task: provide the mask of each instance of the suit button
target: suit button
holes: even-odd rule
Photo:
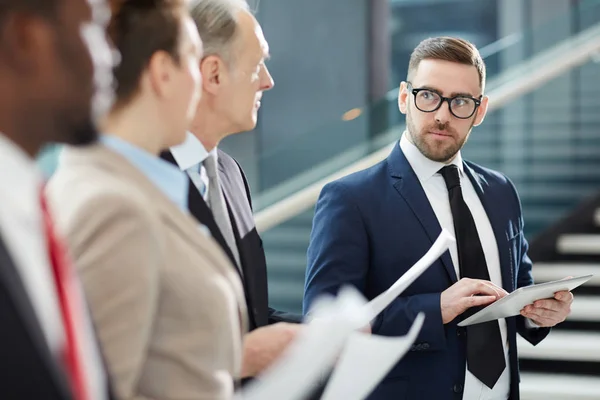
[[[430,347],[429,343],[423,343],[421,347],[422,347],[423,350],[428,350]]]
[[[455,384],[453,387],[453,391],[456,393],[461,393],[463,391],[463,387],[462,384]]]

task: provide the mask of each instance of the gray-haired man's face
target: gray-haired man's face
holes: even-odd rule
[[[232,132],[239,132],[251,130],[256,126],[258,109],[260,108],[263,92],[271,89],[274,85],[273,79],[265,63],[269,56],[269,47],[259,24],[251,14],[245,11],[241,11],[239,16],[238,35],[231,47],[232,60],[225,84],[224,90],[220,92],[220,98],[219,103],[223,105],[225,115],[232,127]]]

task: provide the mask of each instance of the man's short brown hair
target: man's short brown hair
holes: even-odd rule
[[[486,74],[486,68],[479,52],[475,46],[467,40],[451,37],[437,37],[424,40],[412,51],[409,63],[408,76],[409,81],[416,72],[421,61],[426,59],[441,60],[453,62],[476,67],[479,75],[479,81],[482,92],[485,86]]]
[[[181,29],[181,13],[186,10],[185,0],[110,0],[112,15],[108,30],[109,36],[120,53],[122,61],[114,68],[114,75],[117,82],[116,101],[117,106],[125,104],[135,95],[139,87],[140,78],[147,67],[153,55],[160,50],[168,53],[178,64],[180,60],[179,47],[179,41]]]

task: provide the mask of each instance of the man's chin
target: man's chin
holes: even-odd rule
[[[451,159],[455,156],[458,151],[452,148],[433,148],[433,146],[427,146],[424,153],[422,150],[422,152],[427,158],[433,161],[440,162],[445,162]]]
[[[240,133],[250,131],[255,129],[257,125],[257,119],[255,118],[253,118],[242,124],[240,124],[238,132],[235,133]]]

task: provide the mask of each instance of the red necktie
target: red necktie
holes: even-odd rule
[[[86,387],[81,347],[79,342],[81,331],[80,316],[79,312],[81,309],[77,303],[77,294],[73,272],[64,247],[54,230],[52,221],[43,193],[41,199],[41,204],[45,230],[49,248],[49,256],[54,275],[66,339],[63,351],[63,360],[69,376],[75,400],[89,400]]]

